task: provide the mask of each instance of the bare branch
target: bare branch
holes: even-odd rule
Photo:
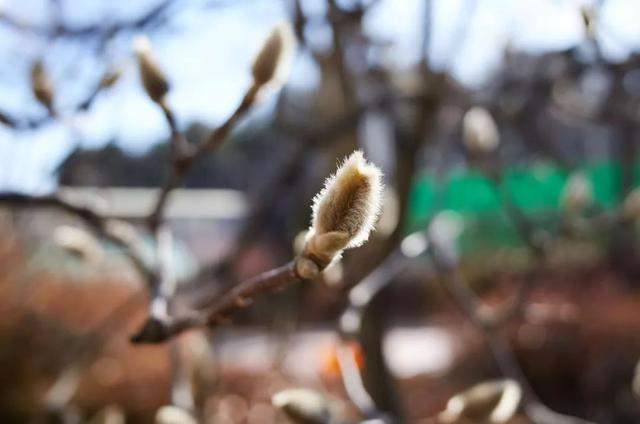
[[[227,120],[220,126],[211,132],[204,141],[194,149],[184,148],[186,142],[180,134],[176,127],[175,120],[168,107],[162,107],[166,118],[172,130],[172,139],[175,145],[181,145],[177,148],[177,152],[172,159],[172,165],[170,175],[161,190],[153,210],[148,219],[148,224],[151,230],[155,231],[162,221],[170,193],[181,184],[184,178],[193,165],[207,153],[215,149],[226,139],[228,135],[241,118],[248,112],[254,102],[258,87],[252,86],[245,95],[241,103]]]
[[[0,193],[0,205],[19,208],[32,207],[47,207],[59,209],[76,216],[82,220],[94,231],[100,236],[112,242],[121,248],[125,255],[146,282],[155,280],[155,275],[147,266],[142,258],[137,252],[136,247],[116,236],[109,231],[108,224],[110,220],[102,216],[97,212],[91,208],[85,205],[78,205],[68,202],[56,194],[40,196],[30,196],[25,194],[8,192],[10,193]]]
[[[63,25],[59,23],[52,27],[48,27],[22,22],[5,13],[0,13],[0,22],[6,26],[15,30],[50,39],[61,38],[76,38],[106,40],[123,31],[129,31],[140,30],[145,28],[160,20],[166,11],[171,7],[175,0],[162,0],[148,11],[136,19],[108,24],[103,23],[74,27]]]
[[[266,291],[274,291],[303,280],[298,271],[297,272],[299,258],[279,268],[268,271],[235,286],[225,294],[218,299],[214,300],[212,304],[199,311],[179,317],[168,317],[162,318],[152,317],[147,321],[139,332],[130,339],[135,343],[158,343],[163,342],[187,329],[206,325],[213,326],[225,322],[229,314],[236,310],[249,305],[254,297]]]
[[[106,70],[98,81],[90,90],[84,99],[75,105],[69,113],[72,116],[84,111],[89,110],[95,101],[103,91],[107,90],[117,81],[119,74],[119,70]],[[16,130],[36,130],[52,122],[60,116],[50,113],[38,118],[23,117],[13,116],[9,113],[5,111],[0,111],[0,123]]]

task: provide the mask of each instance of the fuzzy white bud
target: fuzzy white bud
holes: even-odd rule
[[[634,377],[632,383],[632,389],[635,396],[640,399],[640,361],[638,361],[635,368]]]
[[[141,36],[134,39],[134,50],[136,54],[142,84],[146,92],[155,103],[160,103],[169,90],[169,84],[164,74],[154,59],[151,44],[147,37]]]
[[[591,182],[584,173],[576,172],[569,177],[566,183],[561,196],[561,205],[564,210],[571,213],[578,213],[582,211],[586,208],[592,205],[594,196],[593,191],[593,187]]]
[[[176,406],[170,405],[166,405],[161,407],[160,407],[156,413],[155,420],[155,424],[195,424],[198,422],[189,412],[182,408]]]
[[[261,86],[271,82],[279,83],[283,83],[288,76],[292,63],[296,45],[295,35],[291,26],[288,22],[283,22],[276,27],[270,34],[265,41],[261,49],[256,56],[253,63],[252,70],[253,79],[256,86]]]
[[[485,154],[495,150],[499,144],[499,132],[494,120],[489,112],[485,108],[479,107],[473,107],[465,113],[463,120],[463,139],[466,147],[474,154]]]
[[[640,220],[640,188],[636,188],[629,193],[625,199],[622,208],[622,213],[625,218],[631,220]]]
[[[308,234],[305,249],[310,253],[328,257],[331,259],[344,249],[360,246],[367,240],[375,224],[381,207],[382,173],[376,166],[366,161],[361,151],[355,151],[340,166],[335,174],[328,178],[322,191],[314,198],[312,224]]]
[[[289,389],[276,393],[272,398],[272,404],[276,407],[281,410],[295,423],[316,424],[323,424],[329,422],[331,416],[329,406],[327,401],[323,395],[315,391],[308,389]]]
[[[86,231],[76,227],[63,225],[58,227],[54,230],[53,237],[54,243],[59,247],[71,254],[79,258],[88,262],[97,262],[103,257],[103,251],[98,241],[93,235]]]
[[[33,65],[31,69],[31,85],[32,91],[36,99],[52,114],[54,113],[53,105],[54,97],[54,92],[53,85],[47,73],[43,63],[41,60],[37,60]]]
[[[438,417],[440,423],[460,423],[465,422],[496,424],[504,423],[510,420],[518,410],[522,396],[522,390],[518,383],[512,380],[495,380],[478,384],[453,397],[448,401],[446,409]]]

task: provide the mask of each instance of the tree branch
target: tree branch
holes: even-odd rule
[[[147,284],[156,278],[155,274],[148,268],[143,259],[138,253],[137,247],[111,233],[108,227],[110,220],[102,216],[97,212],[91,208],[85,205],[77,205],[67,201],[56,194],[40,196],[34,196],[18,193],[8,192],[10,193],[0,193],[0,205],[19,208],[34,207],[55,208],[71,214],[79,218],[83,221],[98,235],[112,242],[121,248],[125,255]]]
[[[131,339],[133,343],[158,343],[163,342],[187,329],[204,326],[215,326],[225,322],[230,314],[251,304],[253,298],[265,292],[279,290],[289,285],[304,280],[298,271],[301,261],[310,259],[300,257],[278,268],[260,274],[233,287],[220,297],[211,301],[210,305],[203,305],[202,309],[182,316],[161,318],[151,317]]]

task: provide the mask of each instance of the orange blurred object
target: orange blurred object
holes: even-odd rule
[[[327,349],[323,356],[322,362],[321,373],[322,377],[329,379],[335,379],[341,376],[341,370],[338,355],[338,343],[342,342],[337,342],[331,344]],[[359,370],[363,370],[365,366],[365,357],[361,345],[356,341],[350,341],[343,344],[351,353]]]

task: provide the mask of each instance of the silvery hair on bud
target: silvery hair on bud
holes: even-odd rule
[[[142,82],[144,88],[150,98],[156,102],[160,102],[169,90],[169,84],[165,76],[154,60],[152,53],[151,43],[147,37],[141,36],[134,39],[134,50],[136,54]]]
[[[320,239],[327,238],[324,242],[329,248],[338,250],[360,246],[368,239],[370,233],[374,226],[380,210],[382,185],[382,173],[376,166],[366,161],[361,151],[354,151],[341,165],[335,174],[328,178],[322,191],[314,198],[312,223],[309,240],[314,237]]]
[[[252,71],[254,82],[257,86],[261,86],[275,80],[281,82],[285,79],[290,67],[296,44],[295,35],[291,26],[288,22],[283,22],[274,29],[267,38],[253,62]]]

